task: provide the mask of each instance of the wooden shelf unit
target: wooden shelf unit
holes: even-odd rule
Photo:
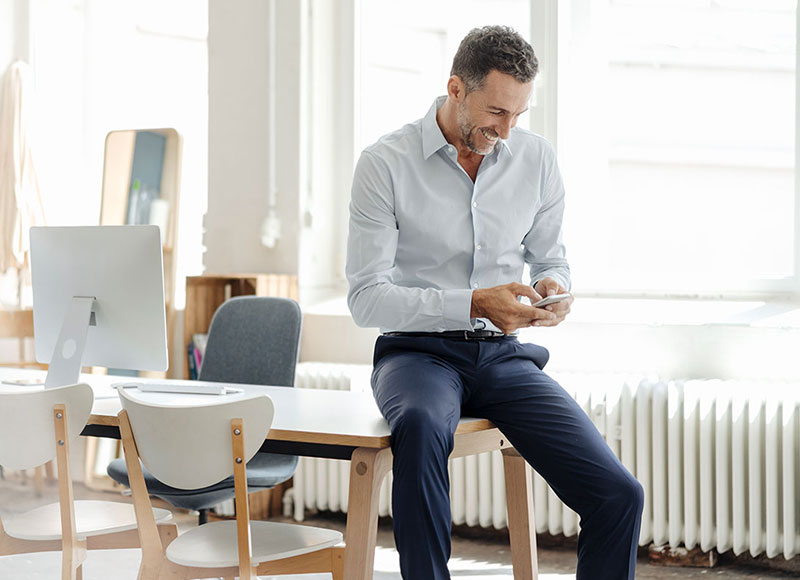
[[[9,367],[33,367],[43,369],[48,367],[39,363],[27,355],[29,349],[25,347],[27,342],[32,344],[34,336],[33,315],[32,309],[20,309],[18,310],[0,310],[0,339],[16,339],[18,343],[18,354],[16,359],[9,360],[8,362],[0,362],[0,366]]]

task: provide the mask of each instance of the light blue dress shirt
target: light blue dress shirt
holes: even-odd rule
[[[472,290],[521,281],[525,262],[529,264],[532,284],[550,276],[566,289],[570,289],[570,273],[562,237],[564,190],[553,147],[543,137],[521,128],[512,128],[508,140],[500,140],[481,163],[474,183],[457,161],[456,147],[448,144],[435,118],[446,97],[437,98],[425,117],[381,138],[363,151],[355,170],[352,188],[346,274],[349,282],[348,305],[358,326],[379,327],[381,332],[398,331],[435,332],[486,328],[496,330],[489,320],[470,318]]]

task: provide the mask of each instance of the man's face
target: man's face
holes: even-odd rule
[[[457,104],[457,121],[462,141],[472,152],[482,155],[491,153],[499,138],[507,139],[511,128],[515,126],[519,116],[526,111],[531,94],[533,82],[521,83],[509,75],[493,70],[487,75],[483,87],[469,93]]]

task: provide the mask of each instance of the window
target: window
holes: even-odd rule
[[[360,3],[359,29],[360,49],[357,59],[360,75],[357,85],[356,145],[359,152],[380,137],[424,116],[437,96],[444,95],[453,57],[462,38],[474,27],[492,24],[508,25],[530,40],[529,0],[446,0],[438,1],[410,0],[402,3],[391,0],[367,0]],[[519,122],[521,126],[527,126],[527,116],[522,116]]]
[[[576,291],[583,294],[732,297],[796,293],[800,282],[797,270],[795,180],[796,100],[795,89],[796,1],[747,2],[743,0],[542,0],[439,2],[372,0],[354,3],[354,156],[378,137],[424,115],[434,96],[443,94],[452,57],[463,35],[472,27],[492,23],[510,24],[530,40],[541,61],[529,118],[519,121],[555,142],[567,189],[566,241]],[[340,206],[350,197],[345,190]]]
[[[741,293],[777,293],[793,291],[796,283],[795,164],[795,71],[796,1],[749,2],[734,0],[580,0],[559,12],[558,127],[558,153],[568,192],[567,243],[577,291],[735,295]]]
[[[424,116],[436,97],[445,94],[452,59],[463,36],[473,27],[489,24],[510,25],[528,39],[530,26],[530,0],[438,0],[434,2],[415,0],[400,3],[393,0],[317,0],[310,3],[308,96],[307,177],[308,190],[303,193],[301,226],[303,230],[300,266],[301,294],[306,304],[341,296],[346,292],[345,267],[348,209],[353,169],[361,151],[382,136]],[[523,127],[528,123],[526,114],[519,121]]]

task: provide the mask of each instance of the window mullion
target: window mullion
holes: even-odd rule
[[[530,129],[546,138],[557,148],[557,112],[558,67],[559,13],[557,0],[530,0],[530,11],[531,42],[538,59],[540,69],[534,84],[534,94],[530,117]]]
[[[792,280],[793,293],[796,299],[800,299],[800,178],[798,178],[798,169],[800,169],[800,74],[798,74],[798,63],[800,63],[800,10],[796,10],[795,19],[795,96],[794,100],[795,104],[794,163],[794,217],[794,264]]]

